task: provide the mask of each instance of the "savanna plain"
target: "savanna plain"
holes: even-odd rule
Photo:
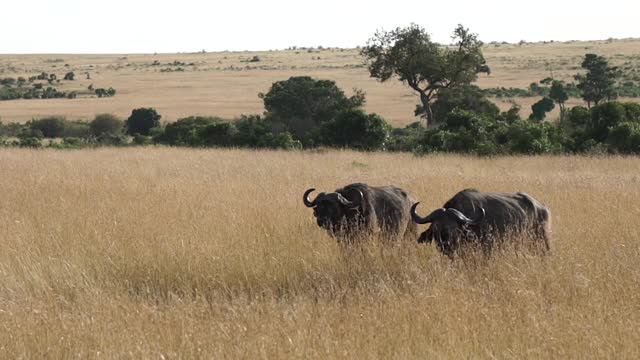
[[[128,54],[84,55],[80,54],[0,55],[0,77],[30,77],[44,72],[57,74],[60,80],[68,70],[76,73],[76,80],[55,84],[56,89],[67,92],[75,91],[82,95],[75,99],[41,99],[0,101],[0,120],[6,122],[21,122],[53,115],[64,116],[69,120],[91,120],[97,113],[112,113],[122,118],[127,118],[135,107],[154,107],[163,116],[162,121],[169,122],[191,115],[214,116],[230,119],[246,114],[254,114],[263,112],[263,101],[257,96],[260,92],[267,93],[272,83],[294,76],[310,76],[314,78],[332,80],[350,96],[354,87],[366,91],[365,111],[378,113],[390,124],[396,127],[403,127],[418,120],[413,113],[419,98],[409,87],[394,79],[383,83],[371,78],[358,49],[345,49],[313,47],[274,51],[205,52],[170,54]],[[584,42],[548,42],[513,44],[501,43],[485,44],[483,53],[491,70],[489,75],[481,74],[476,84],[482,88],[506,87],[525,88],[547,77],[574,83],[573,75],[582,71],[580,66],[586,53],[594,53],[606,57],[612,66],[618,66],[625,71],[640,68],[640,39],[614,39]],[[530,106],[541,98],[537,97],[505,97],[492,99],[504,112],[515,103],[520,106],[523,117],[530,115]],[[88,86],[95,88],[116,88],[117,95],[109,98],[85,97]],[[566,106],[584,105],[581,99],[570,98]],[[548,115],[549,120],[559,118],[558,107]],[[638,101],[638,98],[631,98],[624,101]],[[260,61],[252,62],[255,56]]]
[[[636,157],[605,157],[559,156],[482,158],[448,155],[417,157],[413,155],[324,150],[298,152],[184,149],[146,147],[71,151],[12,149],[0,150],[0,248],[0,358],[430,358],[640,358],[640,228],[640,159]],[[551,208],[554,229],[551,255],[539,256],[506,248],[488,259],[451,260],[438,254],[434,247],[407,241],[393,244],[374,239],[359,247],[343,248],[316,226],[310,210],[303,206],[301,196],[309,186],[327,191],[357,180],[376,185],[395,184],[408,190],[422,201],[421,209],[436,209],[458,190],[474,187],[487,191],[526,191]]]

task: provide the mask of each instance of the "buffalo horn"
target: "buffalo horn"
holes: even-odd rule
[[[485,214],[485,210],[482,208],[480,208],[481,214],[477,219],[473,220],[464,215],[463,213],[456,209],[452,208],[447,208],[446,210],[447,214],[448,214],[452,215],[458,219],[458,221],[463,222],[469,225],[475,225],[482,221],[484,218]]]
[[[307,190],[306,190],[303,196],[303,201],[306,207],[313,207],[316,205],[317,201],[320,196],[316,197],[313,201],[310,201],[309,197],[308,197],[311,192],[315,191],[315,188],[311,188]]]
[[[352,201],[350,201],[343,196],[341,195],[338,196],[339,201],[345,206],[352,208],[360,206],[362,202],[364,197],[362,193],[359,189],[356,189],[357,193],[357,198]]]
[[[416,212],[416,209],[420,202],[413,204],[411,208],[411,214],[413,221],[419,224],[424,224],[432,222],[436,219],[443,215],[446,211],[444,208],[440,208],[435,210],[430,214],[424,218],[419,216]]]

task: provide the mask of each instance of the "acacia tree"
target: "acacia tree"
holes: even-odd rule
[[[397,28],[389,32],[379,31],[368,41],[366,46],[361,50],[361,55],[367,60],[370,76],[378,79],[383,82],[388,80],[395,76],[419,94],[422,105],[421,111],[426,120],[428,126],[432,125],[436,120],[431,108],[432,103],[443,89],[469,84],[477,79],[477,74],[490,72],[481,50],[482,42],[478,40],[478,36],[460,25],[455,29],[452,38],[454,43],[450,46],[443,46],[432,41],[428,33],[420,25],[413,24],[405,28]]]
[[[601,101],[606,99],[608,101],[615,99],[617,96],[615,89],[615,80],[619,75],[618,67],[610,67],[606,58],[595,54],[586,54],[581,67],[587,70],[587,74],[580,74],[574,76],[578,83],[577,87],[583,92],[582,98],[587,102],[588,109],[593,102],[596,106]]]

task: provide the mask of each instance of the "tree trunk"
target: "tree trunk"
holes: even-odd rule
[[[422,91],[420,93],[420,100],[421,100],[424,111],[424,115],[426,123],[426,128],[433,126],[435,120],[433,114],[430,103],[430,96],[427,95],[426,92]]]

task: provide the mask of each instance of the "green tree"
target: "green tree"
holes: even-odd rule
[[[564,82],[556,80],[553,80],[550,88],[549,97],[559,106],[560,112],[560,123],[564,122],[565,114],[566,112],[565,103],[568,99],[568,94],[564,86]]]
[[[354,96],[348,97],[332,80],[317,80],[307,76],[295,76],[283,81],[274,82],[266,94],[260,92],[259,97],[263,100],[266,111],[265,115],[272,127],[274,132],[290,132],[300,139],[304,138],[311,130],[332,119],[339,113],[348,109],[359,108],[365,103],[365,94],[357,89]]]
[[[442,46],[432,41],[428,33],[420,26],[413,24],[405,28],[398,28],[388,32],[382,31],[375,34],[361,51],[361,55],[367,60],[370,76],[378,79],[383,82],[388,80],[395,76],[419,94],[427,126],[431,126],[436,120],[431,107],[432,103],[443,89],[469,84],[477,79],[479,73],[490,73],[481,50],[482,43],[477,35],[460,25],[453,32],[453,47]]]
[[[89,124],[92,134],[96,136],[99,136],[103,134],[111,134],[116,135],[121,133],[124,126],[124,122],[116,116],[112,114],[98,114]]]
[[[160,122],[161,116],[154,108],[139,108],[133,110],[131,115],[125,122],[126,133],[130,135],[138,134],[147,136],[150,135],[150,129],[156,127],[160,126]]]
[[[578,82],[577,86],[582,92],[582,97],[587,103],[589,109],[592,103],[597,105],[603,100],[611,101],[617,97],[615,89],[615,81],[619,74],[617,67],[610,67],[606,58],[595,54],[586,54],[581,66],[587,70],[586,74],[579,74],[574,77]]]
[[[555,105],[553,100],[548,97],[544,97],[539,101],[535,103],[531,106],[532,112],[530,116],[531,120],[543,121],[546,116],[546,113],[554,109]]]

